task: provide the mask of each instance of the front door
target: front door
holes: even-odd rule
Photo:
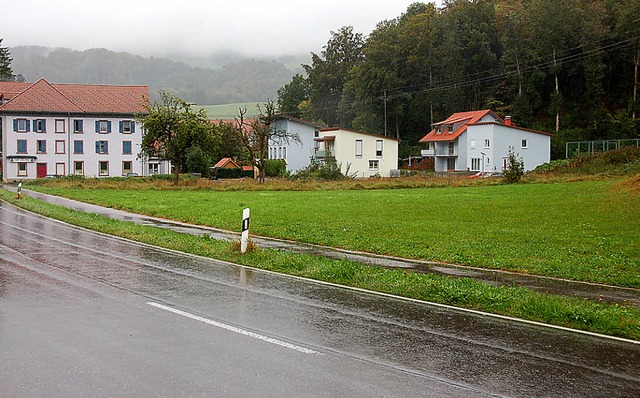
[[[37,163],[37,178],[43,178],[46,176],[47,172],[47,164],[45,163]]]

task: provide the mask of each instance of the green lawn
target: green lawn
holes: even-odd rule
[[[371,252],[490,268],[496,268],[587,281],[636,287],[640,287],[640,197],[611,189],[612,181],[583,181],[568,183],[503,185],[454,188],[369,190],[277,191],[144,190],[56,189],[43,186],[33,188],[41,191],[129,211],[238,231],[243,207],[251,207],[251,233]]]
[[[260,104],[257,102],[249,102],[245,103],[237,103],[217,105],[202,105],[195,107],[199,109],[204,109],[207,113],[210,119],[233,119],[239,116],[239,108],[246,108],[247,112],[244,118],[255,118],[258,113],[257,105]]]

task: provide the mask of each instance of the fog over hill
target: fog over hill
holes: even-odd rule
[[[158,89],[170,90],[185,100],[199,104],[216,104],[263,101],[268,98],[275,99],[279,88],[290,80],[293,75],[301,71],[300,63],[305,62],[304,57],[281,57],[273,60],[252,58],[243,58],[241,54],[222,53],[205,58],[189,57],[176,53],[171,56],[179,61],[162,58],[147,58],[127,53],[115,52],[104,49],[91,49],[83,51],[35,46],[20,46],[9,49],[13,59],[12,68],[15,74],[21,74],[29,83],[44,78],[53,83],[149,85],[152,98],[156,98]]]

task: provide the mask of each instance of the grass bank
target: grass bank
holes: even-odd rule
[[[338,189],[296,190],[281,191],[269,188],[260,191],[255,182],[239,182],[238,187],[251,185],[255,190],[229,189],[225,190],[192,188],[187,185],[170,188],[170,184],[160,185],[155,182],[125,181],[83,181],[73,184],[58,181],[29,187],[36,190],[127,211],[231,230],[239,229],[242,208],[249,207],[252,212],[252,233],[260,235],[383,254],[437,261],[631,287],[640,287],[640,194],[614,187],[615,180],[592,180],[547,184],[543,183],[508,185],[488,181],[475,185],[466,179],[448,180],[434,178],[431,183],[445,184],[443,188],[344,189],[344,183],[337,184]],[[421,180],[380,182],[388,184],[427,184]]]
[[[232,250],[230,244],[205,237],[197,237],[152,227],[117,221],[94,214],[79,212],[45,203],[27,197],[17,200],[16,194],[0,189],[0,198],[31,211],[94,230],[166,248],[224,260],[253,267],[396,295],[446,304],[583,330],[631,339],[640,340],[640,310],[632,306],[611,304],[537,293],[524,288],[514,287],[496,287],[468,279],[453,279],[441,276],[420,274],[369,266],[345,260],[340,261],[274,250],[261,249],[254,253],[242,255]]]

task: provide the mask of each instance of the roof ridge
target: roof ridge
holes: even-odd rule
[[[49,83],[46,79],[42,78],[40,79],[43,80],[52,87],[52,88],[66,99],[69,101],[80,110],[85,113],[85,109],[83,108],[70,98],[59,90],[53,84]]]

